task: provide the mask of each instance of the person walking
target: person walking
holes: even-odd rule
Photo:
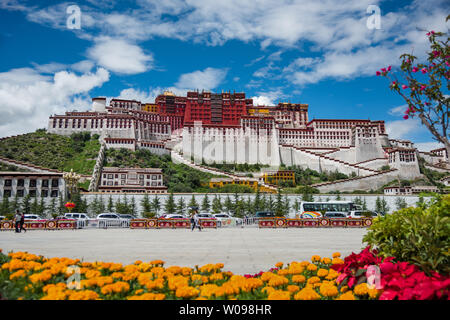
[[[21,212],[20,214],[19,210],[16,210],[15,217],[14,215],[15,225],[15,231],[16,233],[20,233],[19,226],[20,228],[20,224],[22,217]]]
[[[27,231],[24,226],[24,222],[25,218],[24,215],[25,217],[24,213],[21,213],[20,226],[19,232],[21,232],[23,230],[26,232]]]
[[[195,226],[199,228],[199,231],[201,231],[201,227],[200,223],[199,218],[197,215],[194,215]]]

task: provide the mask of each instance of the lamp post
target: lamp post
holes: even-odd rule
[[[78,187],[78,181],[79,181],[81,177],[80,175],[73,172],[73,170],[72,168],[70,172],[65,172],[63,173],[63,177],[66,183],[69,193],[69,199],[72,200],[72,196],[76,191]]]

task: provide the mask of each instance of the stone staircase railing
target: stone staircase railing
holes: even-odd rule
[[[100,180],[101,170],[102,170],[105,153],[106,147],[106,143],[103,141],[96,160],[88,190],[90,192],[94,192],[98,191],[98,185]]]

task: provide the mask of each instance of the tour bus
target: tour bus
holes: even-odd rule
[[[300,202],[300,210],[297,212],[291,213],[291,218],[318,218],[322,217],[323,213],[330,212],[335,212],[344,213],[346,216],[350,214],[351,211],[357,210],[361,210],[360,206],[356,205],[349,201],[331,201],[327,202]]]

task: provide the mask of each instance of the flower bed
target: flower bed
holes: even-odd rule
[[[250,300],[347,300],[370,299],[448,299],[449,279],[438,275],[428,278],[410,265],[403,263],[394,263],[392,259],[379,259],[368,248],[358,255],[353,254],[342,260],[339,253],[334,253],[332,258],[323,258],[316,255],[311,257],[311,261],[293,262],[285,265],[279,261],[271,270],[252,275],[237,275],[223,270],[224,264],[209,264],[195,268],[172,266],[165,268],[163,261],[157,260],[147,262],[137,261],[133,264],[125,266],[119,263],[89,262],[65,258],[47,258],[24,252],[17,252],[6,255],[0,253],[0,298],[9,299],[77,300],[117,299],[140,300],[185,299],[203,300],[208,299],[220,300],[227,299]],[[373,288],[362,281],[368,264],[381,264],[383,289]],[[80,269],[79,288],[73,287],[69,288],[74,277],[73,272],[74,266]],[[408,291],[409,285],[414,283],[413,289]]]

